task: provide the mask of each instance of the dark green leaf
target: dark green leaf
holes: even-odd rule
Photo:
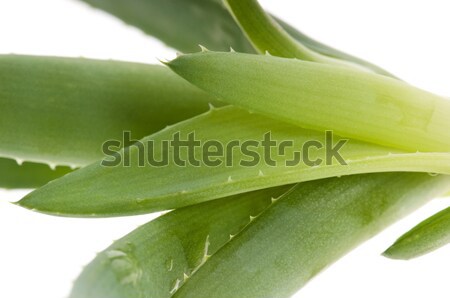
[[[0,158],[0,188],[5,188],[9,189],[18,188],[36,188],[45,184],[70,172],[72,170],[67,167],[58,167],[55,169],[51,169],[48,165],[25,162],[19,166],[15,160]]]

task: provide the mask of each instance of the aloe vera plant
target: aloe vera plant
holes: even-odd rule
[[[156,37],[175,49],[187,52],[161,66],[122,62],[67,58],[0,55],[0,188],[37,188],[15,204],[35,211],[59,216],[86,217],[128,216],[165,210],[169,212],[131,232],[97,255],[76,280],[70,298],[255,297],[290,297],[316,275],[342,256],[392,223],[434,198],[450,191],[450,103],[448,99],[414,87],[375,65],[317,42],[267,12],[254,0],[224,0],[161,1],[153,0],[82,0],[104,10]],[[443,210],[401,237],[384,255],[392,258],[407,259],[429,252],[449,242],[448,210]]]

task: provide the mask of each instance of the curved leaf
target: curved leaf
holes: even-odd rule
[[[450,152],[450,100],[413,87],[403,82],[383,76],[342,67],[305,61],[267,56],[233,53],[220,53],[207,52],[180,56],[167,65],[185,79],[228,103],[306,128],[323,131],[331,129],[339,135],[384,145],[408,150]]]
[[[257,0],[225,0],[224,2],[235,19],[254,47],[258,52],[263,54],[268,53],[275,56],[289,58],[297,58],[303,60],[355,68],[367,71],[372,71],[372,70],[357,64],[323,55],[312,50],[296,40],[259,5]]]
[[[84,270],[75,283],[70,298],[177,297],[288,297],[309,281],[312,277],[356,246],[369,238],[397,219],[419,206],[448,187],[449,177],[432,177],[425,174],[399,173],[385,173],[353,176],[314,181],[300,184],[285,193],[287,187],[264,190],[175,210],[141,227],[113,244],[94,259]],[[284,193],[281,197],[270,199]]]
[[[164,67],[131,63],[80,59],[0,55],[0,157],[58,165],[83,166],[102,157],[101,148],[103,142],[109,139],[122,137],[123,131],[131,131],[137,139],[161,129],[168,125],[207,111],[209,102],[215,103],[213,98],[175,76]]]
[[[352,140],[343,145],[338,153],[347,164],[343,164],[332,155],[328,155],[326,148],[338,145],[343,139],[336,135],[331,141],[325,133],[305,129],[231,107],[224,107],[185,121],[168,128],[142,140],[142,146],[132,146],[113,158],[107,157],[105,161],[116,161],[117,165],[107,167],[98,162],[63,177],[29,194],[18,203],[20,206],[46,213],[68,216],[115,216],[136,214],[178,208],[214,199],[264,188],[335,176],[374,172],[399,171],[413,171],[443,173],[450,174],[450,153],[423,153],[409,152]],[[210,141],[215,141],[223,148],[222,157],[218,157],[220,164],[214,165],[205,159],[204,147],[200,146],[191,151],[195,159],[200,165],[188,162],[183,166],[174,160],[175,152],[174,146],[166,149],[164,142],[172,141],[179,132],[179,140],[188,140],[190,134],[195,133],[195,139],[203,145]],[[244,142],[253,140],[258,142],[253,151],[260,157],[257,162],[248,164],[241,161],[252,161],[252,157],[240,149],[225,149],[234,142],[240,142],[242,149]],[[276,142],[270,157],[266,152],[261,142],[269,134],[271,142]],[[306,162],[306,158],[293,162],[296,152],[308,152],[310,161],[317,161],[312,163]],[[322,149],[302,150],[306,144],[322,144]],[[292,141],[292,146],[285,147],[284,155],[279,151],[283,141]],[[189,161],[189,152],[180,150],[179,156],[181,160]],[[153,161],[168,160],[164,166],[156,166]],[[152,158],[145,158],[150,154]]]
[[[447,208],[420,223],[401,237],[390,247],[382,254],[385,256],[394,259],[401,259],[406,260],[422,256],[450,243],[450,208]]]

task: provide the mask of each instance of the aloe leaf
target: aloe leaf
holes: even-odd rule
[[[403,151],[349,139],[341,148],[339,153],[345,163],[328,154],[326,149],[342,143],[343,139],[335,135],[332,141],[322,132],[304,129],[229,106],[218,109],[213,109],[204,114],[167,128],[142,140],[142,146],[131,146],[114,158],[106,157],[105,161],[117,160],[115,166],[103,166],[101,162],[96,162],[50,183],[26,196],[18,204],[24,207],[49,214],[72,216],[115,216],[136,214],[177,208],[227,196],[259,189],[329,177],[361,173],[395,171],[414,171],[450,174],[450,153],[420,153]],[[199,166],[189,162],[182,165],[174,160],[174,148],[164,148],[164,142],[173,140],[175,135],[179,134],[179,140],[188,140],[190,133],[195,133],[195,139],[203,145],[207,142],[214,141],[222,145],[222,157],[219,157],[220,164],[210,164],[201,146],[192,151],[195,159],[200,162]],[[260,157],[254,164],[240,163],[252,159],[244,151],[236,148],[231,153],[226,147],[236,141],[242,143],[251,140],[259,141],[253,151]],[[324,145],[320,150],[303,150],[310,152],[309,160],[319,163],[299,162],[291,163],[296,152],[302,151],[303,146],[311,142]],[[260,142],[264,139],[269,131],[271,141],[280,147],[272,147],[272,154],[266,158],[267,154]],[[279,153],[282,141],[292,141],[292,146],[286,147],[283,155]],[[190,153],[180,150],[179,158],[188,162]],[[165,159],[169,162],[163,166],[154,165],[153,161],[160,161]],[[144,158],[151,152],[152,158]]]
[[[131,131],[136,138],[141,138],[166,126],[207,111],[209,102],[215,103],[213,98],[182,80],[163,67],[131,63],[82,59],[0,55],[0,156],[25,161],[30,161],[54,165],[82,166],[102,158],[101,145],[108,139],[121,137],[124,130]]]
[[[107,249],[99,254],[84,270],[75,283],[70,298],[169,297],[288,297],[300,288],[319,272],[359,244],[376,234],[391,223],[424,203],[448,187],[450,177],[431,177],[426,174],[400,173],[384,173],[352,176],[313,181],[300,184],[286,192],[287,187],[258,191],[175,210],[141,227],[114,243]]]
[[[200,53],[183,55],[168,63],[169,67],[185,79],[228,103],[306,128],[324,131],[331,129],[336,133],[343,136],[407,150],[450,152],[450,100],[416,88],[398,80],[379,75],[331,65],[277,57],[234,53],[224,53],[204,52]]]
[[[170,46],[184,52],[195,52],[198,48],[199,43],[209,48],[219,50],[228,50],[230,46],[239,51],[248,52],[253,52],[252,46],[248,42],[223,5],[220,0],[173,0],[169,1],[165,0],[129,0],[125,1],[117,0],[82,0],[94,7],[104,10],[116,16],[124,21],[141,29],[148,34],[156,37]]]
[[[200,293],[207,293],[213,297],[229,297],[230,292],[237,297],[289,297],[308,282],[314,276],[362,242],[370,238],[403,216],[448,188],[449,177],[441,177],[436,180],[424,174],[410,174],[388,173],[384,174],[356,175],[343,178],[335,178],[315,181],[297,185],[295,189],[282,197],[228,244],[211,257],[177,292],[173,297],[198,297]]]
[[[450,243],[450,208],[447,208],[420,223],[402,236],[390,247],[382,254],[385,256],[394,259],[399,259],[406,260],[419,257],[436,250]]]
[[[322,56],[299,43],[284,30],[271,16],[267,14],[257,1],[251,0],[225,0],[224,3],[256,50],[260,53],[270,52],[271,55],[290,58],[296,58],[304,60],[322,62]]]
[[[302,60],[339,65],[347,67],[353,67],[368,71],[372,71],[357,64],[351,63],[347,61],[333,58],[323,55],[312,50],[296,40],[260,6],[256,0],[224,0],[224,2],[235,19],[254,47],[258,52],[263,54],[267,52],[275,56],[290,58],[297,58]]]
[[[239,195],[220,200],[216,200],[193,206],[175,210],[139,228],[123,238],[114,242],[109,248],[99,254],[83,271],[75,283],[70,297],[91,298],[156,297],[160,298],[170,297],[175,285],[183,281],[184,273],[190,275],[206,261],[206,254],[210,255],[215,253],[229,241],[231,237],[241,231],[249,222],[250,216],[259,214],[266,208],[272,204],[272,198],[276,198],[283,194],[289,187],[274,188]]]
[[[51,169],[48,165],[25,162],[19,166],[15,160],[0,158],[0,188],[12,189],[19,188],[30,189],[39,187],[72,171],[69,167],[58,167],[55,169]]]
[[[131,0],[124,2],[120,0],[81,0],[94,7],[103,10],[140,29],[149,34],[158,38],[170,46],[187,53],[197,51],[197,44],[201,44],[212,50],[225,51],[231,47],[237,51],[254,53],[253,48],[222,4],[222,0],[180,0],[176,1],[154,0]],[[283,21],[274,17],[277,22],[293,37],[298,41],[312,50],[323,55],[355,63],[381,74],[392,76],[390,73],[373,64],[335,49],[314,40]]]

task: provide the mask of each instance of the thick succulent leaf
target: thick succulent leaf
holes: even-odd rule
[[[302,183],[277,198],[286,188],[267,189],[175,210],[143,226],[116,242],[96,257],[84,270],[75,284],[70,298],[179,297],[289,297],[315,275],[347,252],[391,223],[447,188],[450,181],[448,177],[432,177],[425,174],[401,173],[357,175]]]
[[[449,177],[441,177],[434,179],[424,174],[410,174],[388,173],[380,174],[359,175],[315,181],[297,185],[295,189],[282,197],[228,244],[211,257],[177,292],[173,297],[197,297],[203,293],[207,293],[212,297],[230,297],[228,293],[241,297],[289,297],[322,270],[354,248],[403,216],[448,188]]]
[[[394,259],[401,259],[406,260],[422,256],[450,243],[450,208],[447,208],[422,222],[401,237],[390,247],[382,254],[385,256]]]
[[[256,114],[252,114],[231,106],[218,109],[213,109],[204,114],[167,128],[142,140],[143,146],[132,146],[118,156],[105,158],[107,162],[116,161],[116,165],[107,167],[98,162],[67,175],[29,194],[19,202],[21,206],[45,213],[72,216],[111,216],[128,215],[177,208],[205,201],[264,188],[335,176],[373,172],[398,171],[413,171],[443,173],[450,174],[450,153],[421,153],[402,151],[353,140],[349,140],[338,152],[347,165],[330,155],[327,163],[327,148],[338,146],[343,139],[335,135],[332,143],[325,133],[305,129]],[[195,133],[195,139],[203,145],[211,140],[223,145],[222,157],[219,157],[219,164],[215,165],[206,160],[201,146],[191,152],[200,165],[188,162],[183,166],[174,160],[174,147],[166,148],[163,143],[171,140],[179,133],[179,140],[187,140],[191,133]],[[303,145],[312,142],[323,145],[323,149],[309,151],[309,161],[318,161],[317,163],[301,162],[290,163],[295,153],[301,151]],[[259,141],[252,150],[260,159],[254,159],[243,150],[234,149],[231,154],[227,147],[234,142],[243,142],[251,140]],[[269,131],[272,142],[276,142],[279,147],[273,147],[271,157],[274,163],[271,162],[261,142]],[[284,154],[279,154],[282,141],[292,141],[292,146],[285,148]],[[180,150],[180,159],[189,161],[190,152]],[[164,159],[168,161],[165,166],[154,166],[154,161],[160,161]],[[257,161],[252,164],[241,163],[241,161]],[[145,159],[150,154],[152,158]]]
[[[322,131],[331,129],[339,135],[408,150],[450,152],[450,100],[416,88],[398,80],[349,68],[285,58],[235,53],[222,53],[204,52],[202,53],[183,55],[168,63],[169,67],[185,79],[228,103],[303,127]]]
[[[0,59],[0,156],[14,159],[59,165],[82,166],[92,162],[102,157],[101,148],[104,141],[114,138],[121,138],[123,131],[131,131],[134,137],[139,139],[166,126],[207,111],[209,102],[214,102],[213,98],[182,80],[163,67],[130,63],[81,59],[2,55]]]
[[[106,250],[99,254],[83,271],[81,275],[76,281],[70,297],[75,298],[98,298],[153,297],[158,298],[171,297],[175,286],[184,280],[184,274],[192,275],[206,260],[207,256],[215,253],[229,241],[231,237],[239,232],[249,224],[250,217],[259,214],[266,208],[272,204],[272,198],[277,198],[291,187],[284,187],[262,190],[204,203],[189,207],[178,209],[160,217],[136,230],[113,244]]]
[[[312,50],[296,40],[259,5],[257,0],[225,0],[224,2],[235,19],[254,47],[258,52],[263,54],[267,52],[275,56],[289,58],[297,58],[303,60],[338,65],[348,67],[356,68],[367,71],[373,71],[357,64],[323,55]]]
[[[253,52],[252,46],[248,42],[228,12],[224,7],[220,0],[140,0],[82,0],[95,7],[106,11],[116,16],[124,21],[141,29],[145,32],[156,37],[165,43],[183,52],[193,52],[198,50],[198,44],[201,44],[209,48],[219,50],[228,50],[230,46],[239,51],[246,52]]]
[[[0,188],[12,189],[15,188],[22,188],[26,189],[39,187],[72,171],[69,167],[56,167],[55,169],[51,169],[48,165],[25,162],[20,166],[15,160],[10,159],[0,158]]]
[[[225,0],[224,3],[254,47],[258,52],[263,54],[267,52],[275,56],[291,58],[296,58],[304,60],[321,62],[320,59],[322,56],[299,43],[291,36],[268,14],[264,10],[255,0]]]

